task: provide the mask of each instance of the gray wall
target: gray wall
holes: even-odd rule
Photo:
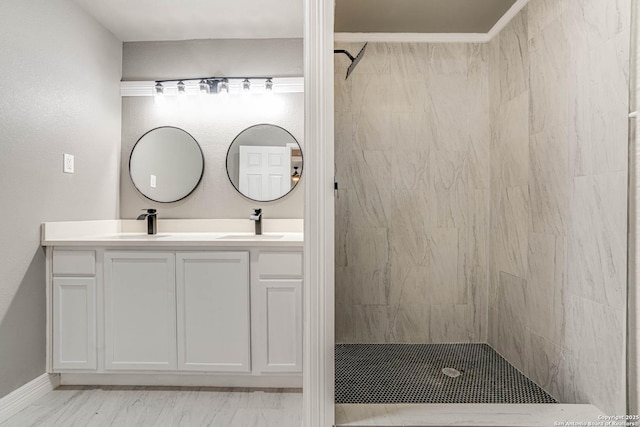
[[[629,49],[631,0],[575,1],[532,1],[491,44],[491,99],[492,111],[489,342],[512,363],[563,402],[591,403],[610,414],[625,414],[625,349],[628,105]]]
[[[344,76],[349,62],[344,56],[336,56],[335,71],[335,129],[336,169],[340,188],[336,205],[336,342],[406,342],[413,343],[486,341],[487,237],[489,198],[489,146],[490,142],[487,45],[469,44],[369,44],[364,57],[347,81]],[[357,52],[362,44],[339,44],[339,48]]]
[[[256,40],[234,39],[216,39],[214,40],[199,40],[152,42],[132,42],[124,43],[123,58],[123,80],[154,80],[193,77],[230,76],[257,76],[298,77],[303,75],[303,39],[262,39]]]
[[[69,0],[4,0],[0,4],[0,122],[0,198],[3,207],[0,211],[0,361],[0,398],[45,372],[45,275],[44,254],[40,244],[40,223],[46,221],[94,219],[113,219],[117,217],[121,106],[119,94],[122,47],[118,40]],[[75,154],[75,175],[62,174],[62,153]]]
[[[155,104],[152,97],[122,97],[122,138],[120,192],[120,213],[122,218],[135,218],[143,208],[156,207],[160,218],[247,218],[254,207],[263,207],[265,218],[303,218],[303,185],[298,185],[290,194],[275,202],[259,203],[248,200],[239,194],[229,182],[225,166],[227,150],[236,135],[249,126],[261,123],[272,123],[287,129],[299,142],[304,152],[304,93],[276,94],[270,96],[252,95],[247,96],[231,95],[224,101],[219,97],[211,96],[210,102],[202,102],[197,96],[188,98],[184,104],[168,98],[163,105]],[[303,56],[301,40],[207,40],[176,42],[146,42],[124,43],[124,80],[201,77],[206,76],[239,76],[260,74],[277,77],[286,76],[302,76]],[[132,184],[128,170],[129,155],[134,144],[145,132],[159,126],[176,126],[189,132],[201,145],[205,158],[205,171],[202,181],[193,194],[181,201],[169,204],[151,202],[139,193]]]

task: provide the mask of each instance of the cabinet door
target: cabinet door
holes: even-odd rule
[[[171,253],[150,252],[106,252],[105,260],[105,370],[176,370],[175,256]]]
[[[257,370],[263,372],[302,372],[302,279],[286,279],[280,280],[260,279],[258,283],[258,293],[256,297],[257,306],[254,312],[257,317],[256,325],[258,334],[257,341],[258,345]]]
[[[96,278],[62,277],[55,277],[53,281],[53,364],[55,370],[78,369],[96,369]]]
[[[249,260],[248,252],[204,252],[202,253],[180,253],[176,254],[177,270],[178,357],[178,370],[202,371],[249,372],[250,366]]]

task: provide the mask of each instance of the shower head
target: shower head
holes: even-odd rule
[[[355,68],[364,55],[365,50],[367,46],[368,42],[367,42],[361,49],[357,55],[358,56],[354,57],[347,51],[342,49],[340,50],[334,50],[334,53],[343,53],[348,56],[351,61],[351,63],[348,68],[347,71],[346,78],[344,79],[348,79],[348,78]]]
[[[365,43],[365,44],[355,58],[356,59],[352,59],[352,62],[348,68],[346,76],[347,80],[349,76],[355,68],[360,61],[364,55],[366,47],[367,47],[367,43]]]

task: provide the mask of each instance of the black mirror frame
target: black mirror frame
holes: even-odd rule
[[[175,203],[185,199],[195,192],[201,182],[204,175],[205,167],[206,167],[204,155],[201,147],[197,140],[188,132],[181,128],[173,126],[159,126],[144,133],[136,142],[132,148],[129,158],[129,177],[134,187],[142,196],[151,201],[158,203],[168,204],[169,203]],[[202,160],[202,170],[199,179],[192,189],[184,196],[178,199],[171,201],[158,201],[146,195],[138,188],[133,180],[131,172],[131,161],[133,153],[138,143],[149,133],[162,128],[170,128],[180,130],[189,136],[195,143],[200,153]]]
[[[244,129],[235,136],[228,148],[225,163],[226,170],[229,181],[237,192],[245,198],[254,202],[261,203],[268,203],[280,200],[286,197],[290,194],[297,188],[299,181],[286,193],[276,199],[264,200],[258,200],[250,198],[240,191],[238,187],[234,183],[229,173],[229,169],[228,164],[230,151],[236,140],[236,139],[246,131],[257,126],[270,126],[278,128],[290,135],[292,139],[296,142],[300,150],[302,161],[299,173],[301,181],[304,168],[304,154],[299,142],[288,130],[280,126],[268,123],[260,123],[248,127]]]

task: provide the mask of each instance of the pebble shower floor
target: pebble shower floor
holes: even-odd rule
[[[370,404],[385,403],[558,403],[555,399],[511,365],[487,344],[338,344],[335,348],[335,402],[343,404],[350,403]],[[460,376],[453,378],[442,373],[444,368],[452,368],[460,372]]]

